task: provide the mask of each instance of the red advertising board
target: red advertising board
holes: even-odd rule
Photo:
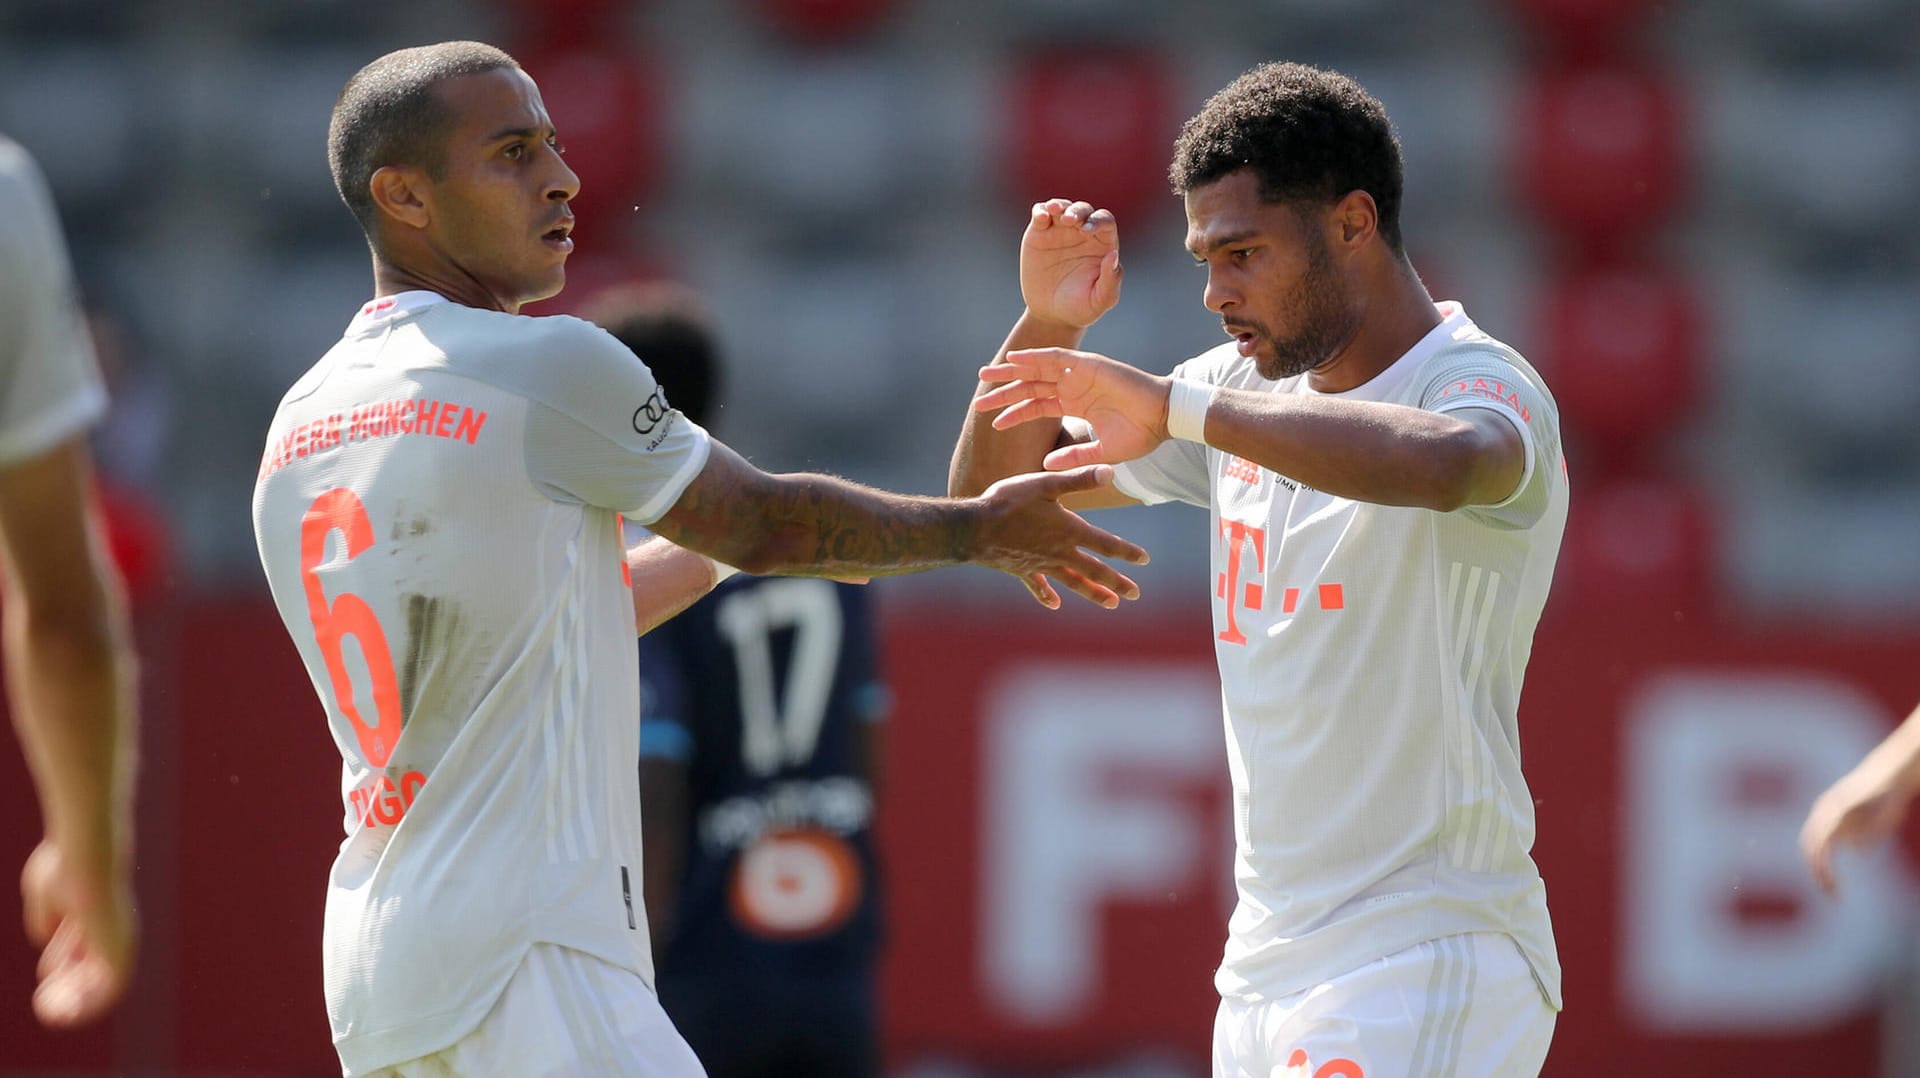
[[[1909,1073],[1888,1056],[1879,1014],[1901,1005],[1901,978],[1912,978],[1912,905],[1901,858],[1850,864],[1842,902],[1818,897],[1799,863],[1793,840],[1811,797],[1867,750],[1920,695],[1914,634],[1742,628],[1650,610],[1555,611],[1539,632],[1520,713],[1525,768],[1539,814],[1537,858],[1547,883],[1565,974],[1566,1003],[1546,1073],[1558,1077]],[[1220,722],[1205,611],[1178,618],[1018,616],[970,625],[909,610],[893,620],[887,643],[900,702],[892,733],[895,773],[883,797],[896,921],[886,983],[895,1058],[964,1057],[1020,1066],[1148,1056],[1179,1059],[1203,1075],[1214,1000],[1210,982],[1231,900]]]
[[[1554,609],[1538,638],[1521,711],[1525,767],[1540,815],[1538,847],[1566,972],[1566,1003],[1546,1073],[1558,1077],[1901,1073],[1889,1054],[1904,1027],[1878,1019],[1913,964],[1909,857],[1848,862],[1840,903],[1813,894],[1791,844],[1808,801],[1920,698],[1920,633],[1768,628],[1631,609]],[[890,914],[883,998],[890,1061],[966,1060],[987,1073],[1039,1074],[1147,1059],[1202,1075],[1215,997],[1210,982],[1231,900],[1225,770],[1206,612],[1198,607],[1050,614],[889,606],[885,656],[897,697],[880,800]],[[338,838],[337,763],[308,682],[269,605],[249,598],[195,601],[148,643],[140,872],[145,961],[135,993],[116,1020],[83,1035],[46,1035],[28,1017],[32,955],[18,933],[17,890],[0,885],[0,1076],[135,1070],[193,1075],[335,1074],[319,995],[319,920],[326,867]],[[10,875],[37,835],[36,813],[16,750],[0,750],[0,810],[17,823],[0,834],[0,863]]]

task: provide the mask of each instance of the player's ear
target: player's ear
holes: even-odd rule
[[[397,223],[418,229],[426,227],[431,217],[429,202],[430,195],[425,172],[416,168],[389,165],[376,170],[369,180],[370,193],[375,204],[384,216]]]
[[[1370,194],[1363,190],[1353,190],[1335,204],[1332,215],[1333,231],[1332,240],[1342,247],[1358,249],[1376,234],[1378,227],[1378,208]]]

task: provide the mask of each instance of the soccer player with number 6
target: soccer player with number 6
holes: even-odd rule
[[[719,562],[757,573],[868,577],[972,562],[1014,574],[1043,605],[1058,606],[1056,582],[1106,607],[1138,594],[1132,581],[1096,555],[1144,562],[1141,549],[1090,525],[1058,503],[1110,481],[1106,467],[1015,477],[969,499],[916,498],[872,490],[826,476],[763,474],[675,411],[642,363],[603,330],[573,318],[522,318],[520,305],[558,293],[573,240],[570,202],[578,187],[533,81],[506,53],[476,42],[455,42],[398,51],[374,61],[348,81],[333,110],[328,147],[335,183],[372,246],[375,293],[327,354],[286,393],[269,429],[252,505],[258,550],[275,602],[315,684],[341,756],[345,838],[331,872],[325,919],[325,997],[345,1075],[699,1075],[701,1068],[656,1001],[640,883],[640,809],[633,768],[639,749],[633,635],[711,587]],[[662,536],[645,555],[624,549],[621,514]]]

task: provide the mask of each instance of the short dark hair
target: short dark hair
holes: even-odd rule
[[[378,215],[368,184],[376,170],[393,164],[424,167],[435,180],[445,176],[447,126],[452,114],[434,90],[441,81],[501,69],[519,69],[518,63],[502,49],[476,41],[453,41],[393,51],[373,61],[349,79],[333,106],[328,137],[329,162],[336,190],[370,237]]]
[[[710,410],[719,394],[722,377],[718,343],[712,321],[699,297],[690,289],[665,281],[619,286],[599,293],[582,307],[581,315],[611,333],[646,363],[671,404],[699,426],[708,426]]]
[[[1185,123],[1176,141],[1169,173],[1174,190],[1182,195],[1243,168],[1252,168],[1259,177],[1261,197],[1269,202],[1335,202],[1353,190],[1365,190],[1377,205],[1380,233],[1395,251],[1402,249],[1399,215],[1404,175],[1399,144],[1383,105],[1349,76],[1301,64],[1270,62],[1251,69],[1212,96],[1198,113]]]

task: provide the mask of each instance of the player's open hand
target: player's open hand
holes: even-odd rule
[[[1093,427],[1094,440],[1055,449],[1045,457],[1044,467],[1055,470],[1127,461],[1148,453],[1166,439],[1167,410],[1171,380],[1144,372],[1100,354],[1060,348],[1009,351],[1002,362],[980,368],[980,379],[997,387],[978,396],[972,404],[977,411],[1003,410],[992,420],[994,429],[1004,429],[1035,419],[1077,416]]]
[[[1112,481],[1112,468],[1101,466],[1051,473],[1031,473],[1009,477],[990,486],[978,499],[989,507],[973,560],[1019,577],[1037,601],[1052,610],[1062,603],[1051,582],[1056,581],[1089,600],[1112,610],[1122,598],[1135,600],[1140,593],[1136,583],[1095,555],[1142,565],[1149,560],[1145,549],[1092,525],[1059,503],[1060,498],[1106,485]]]
[[[1802,854],[1816,882],[1826,894],[1837,894],[1837,880],[1832,867],[1832,855],[1839,846],[1868,846],[1887,839],[1897,830],[1905,814],[1907,800],[1873,775],[1856,772],[1843,777],[1816,799],[1802,828],[1799,842]]]
[[[30,941],[41,950],[33,1007],[41,1023],[49,1027],[65,1029],[87,1025],[104,1015],[123,996],[131,977],[135,946],[135,928],[130,887],[110,868],[90,868],[67,856],[56,842],[45,840],[28,857],[21,880],[25,929]]]
[[[1111,211],[1057,197],[1034,205],[1021,245],[1019,265],[1023,299],[1031,315],[1050,321],[1082,328],[1090,325],[1118,303],[1123,272],[1120,260],[1117,223]]]

